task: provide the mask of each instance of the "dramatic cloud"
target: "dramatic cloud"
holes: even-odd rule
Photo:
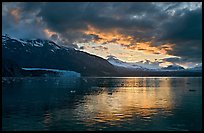
[[[22,5],[22,3],[3,3],[2,16],[2,30],[3,34],[7,34],[11,35],[15,37],[24,38],[45,38],[45,33],[44,35],[43,29],[44,25],[41,19],[36,17],[37,12],[33,11],[34,12],[28,11],[28,12],[23,10]]]
[[[126,53],[125,50],[134,50],[136,54],[142,52],[141,57],[145,54],[149,56],[153,55],[162,58],[165,54],[167,58],[171,58],[169,56],[179,57],[184,62],[188,62],[201,63],[202,55],[202,2],[178,2],[170,3],[172,2],[164,3],[158,2],[154,3],[140,2],[99,2],[101,3],[93,2],[61,2],[57,3],[47,2],[33,2],[31,3],[3,3],[2,15],[3,23],[2,25],[4,34],[9,34],[16,37],[25,38],[44,38],[53,40],[59,44],[77,48],[83,50],[89,50],[93,53],[97,51],[106,51],[107,54],[112,51],[107,52],[112,46],[115,47],[113,44],[119,45],[123,49],[122,53]],[[134,61],[138,57],[132,53],[125,58],[131,57]],[[115,54],[120,55],[115,49]],[[102,46],[93,46],[96,44]]]
[[[185,67],[186,68],[191,67],[195,67],[201,65],[202,67],[202,63],[195,63],[191,61],[188,60],[190,59],[184,58],[180,58],[174,57],[176,58],[171,57],[170,58],[166,58],[162,59],[162,62],[175,65],[179,65]]]
[[[173,50],[169,52],[170,54],[183,57],[185,60],[192,61],[196,61],[201,62],[202,58],[201,59],[202,51],[202,9],[200,8],[197,9],[192,11],[190,11],[186,9],[182,11],[177,12],[172,19],[162,25],[162,29],[163,29],[161,36],[158,40],[165,41],[176,44]]]

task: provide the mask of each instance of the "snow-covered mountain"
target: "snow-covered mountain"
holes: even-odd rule
[[[108,62],[115,66],[123,67],[127,68],[140,69],[147,69],[147,68],[131,63],[127,63],[120,60],[113,56],[109,56],[107,60],[108,60]]]
[[[74,71],[81,74],[82,76],[87,75],[92,76],[96,76],[100,75],[107,76],[112,74],[116,72],[113,65],[111,64],[106,60],[100,57],[84,52],[76,50],[76,49],[58,45],[53,42],[49,40],[37,39],[25,40],[27,39],[19,39],[6,35],[2,35],[2,50],[3,64],[5,69],[3,70],[8,70],[5,68],[9,68],[5,65],[13,66],[17,66],[20,68],[39,68],[52,69],[65,70]]]
[[[192,68],[186,69],[189,71],[202,71],[202,64],[197,66],[196,66]]]
[[[184,70],[184,68],[178,65],[170,65],[166,67],[161,68],[164,70]]]
[[[146,60],[146,62],[141,62],[143,61],[139,62],[136,62],[130,63],[122,61],[113,56],[108,56],[108,60],[107,58],[108,62],[109,62],[113,65],[115,66],[127,68],[132,69],[142,70],[151,71],[151,70],[154,71],[152,70],[156,71],[161,70],[161,68],[156,62],[155,64],[150,62],[151,61]]]
[[[122,61],[118,59],[114,56],[108,56],[108,62],[109,62],[113,65],[118,67],[122,67],[128,69],[132,69],[144,71],[182,71],[186,69],[181,66],[174,64],[175,65],[170,65],[166,67],[161,67],[159,66],[159,62],[150,62],[149,60],[137,62],[130,63]],[[196,67],[198,68],[188,69],[189,70],[201,70],[199,69],[203,67]]]
[[[71,72],[69,71],[75,72],[83,76],[176,76],[199,76],[203,74],[199,71],[190,71],[184,70],[180,67],[170,66],[164,69],[159,67],[158,62],[154,63],[149,61],[129,63],[120,60],[114,57],[110,56],[107,60],[97,56],[81,51],[63,46],[58,45],[52,41],[40,39],[30,39],[32,40],[24,39],[19,39],[12,37],[7,36],[9,35],[3,35],[2,38],[2,76],[37,76],[46,73],[52,74],[56,72]],[[26,69],[22,68],[28,68]]]

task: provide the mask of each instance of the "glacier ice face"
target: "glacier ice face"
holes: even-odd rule
[[[37,70],[46,71],[57,72],[58,73],[60,77],[80,77],[81,75],[81,74],[74,71],[63,70],[55,69],[40,68],[21,68],[24,70],[33,71]]]

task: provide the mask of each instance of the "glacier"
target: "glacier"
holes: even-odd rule
[[[59,73],[57,74],[61,77],[81,77],[81,74],[74,71],[63,70],[55,69],[40,68],[22,68],[23,70],[32,71],[40,70],[41,71],[47,71]]]

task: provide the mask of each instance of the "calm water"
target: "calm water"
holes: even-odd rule
[[[3,130],[135,130],[202,130],[202,78],[192,78],[188,77],[182,78],[156,78],[151,78],[21,78],[2,78],[3,85],[2,92],[2,102],[3,106],[2,111],[2,126]]]

